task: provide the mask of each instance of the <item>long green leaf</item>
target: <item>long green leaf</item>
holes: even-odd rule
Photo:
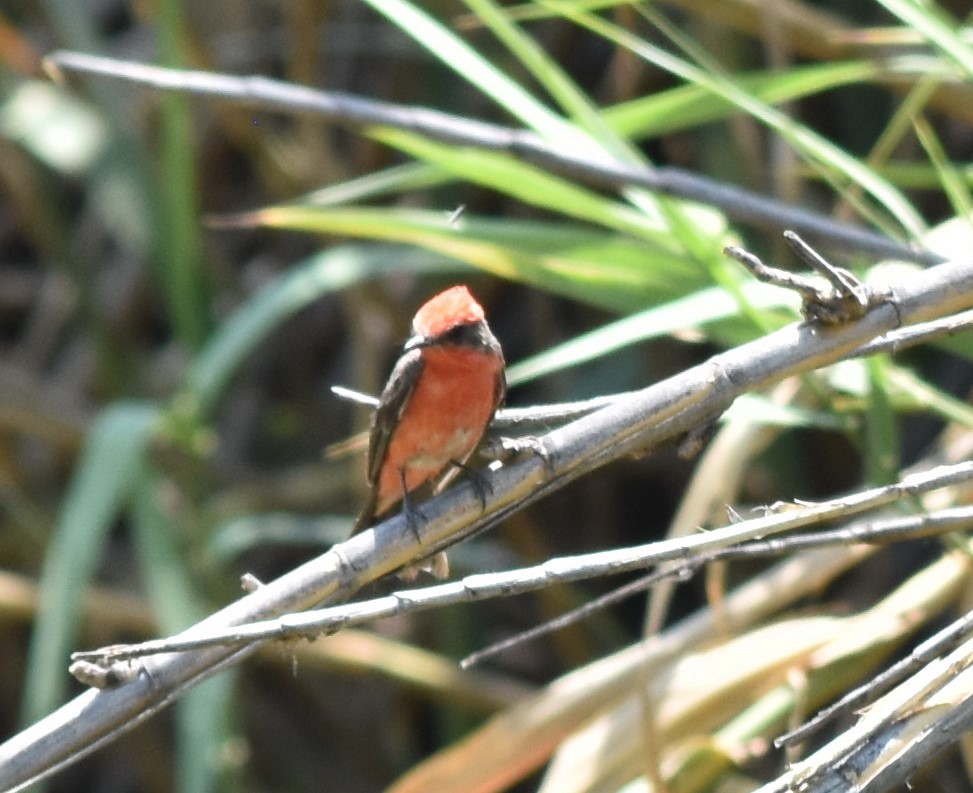
[[[691,328],[696,329],[718,320],[736,317],[739,303],[723,289],[710,288],[624,318],[578,336],[508,368],[507,378],[510,385],[518,385],[610,354],[629,346]],[[798,302],[792,293],[754,281],[747,281],[743,286],[748,302],[762,309],[785,308],[796,313]]]
[[[414,192],[444,185],[454,181],[454,177],[438,168],[426,163],[406,163],[370,173],[360,177],[327,186],[295,200],[294,203],[304,203],[322,206],[335,206],[393,195]]]
[[[413,210],[362,208],[321,209],[297,206],[276,206],[250,214],[248,222],[277,227],[409,243],[470,264],[503,278],[525,282],[574,299],[618,312],[641,309],[695,290],[706,284],[706,277],[693,259],[614,234],[571,224],[485,219],[465,215],[454,224],[441,213]]]
[[[22,714],[24,723],[33,722],[48,712],[62,700],[66,689],[68,656],[77,637],[84,590],[92,578],[110,528],[122,513],[142,472],[146,448],[160,413],[156,405],[144,403],[120,403],[108,408],[102,413],[89,432],[59,517],[46,558],[40,585],[40,608],[30,646]]]
[[[605,123],[600,111],[557,63],[546,52],[538,43],[513,22],[509,15],[492,0],[465,0],[466,4],[477,13],[479,19],[493,31],[526,68],[533,77],[539,81],[571,117],[573,121],[588,132],[615,156],[630,162],[639,161],[643,159]]]
[[[880,5],[903,21],[912,30],[922,35],[948,58],[967,74],[967,79],[973,78],[973,49],[961,34],[959,24],[933,3],[924,2],[920,3],[913,0],[877,0]]]
[[[524,124],[548,140],[559,140],[567,146],[587,146],[592,143],[572,125],[568,123],[527,92],[522,86],[504,74],[473,48],[436,20],[406,0],[364,0],[367,4],[422,45],[428,52],[469,81]]]
[[[208,291],[204,276],[199,220],[197,175],[193,147],[192,111],[187,97],[168,92],[161,99],[160,149],[161,155],[160,169],[165,178],[159,179],[160,205],[163,215],[159,226],[162,236],[158,253],[162,285],[169,303],[168,312],[175,333],[185,348],[195,350],[201,345],[208,331],[210,312]],[[174,68],[182,65],[181,40],[185,34],[184,4],[179,0],[161,0],[156,4],[157,38],[160,58],[163,64]]]
[[[739,111],[734,103],[699,85],[689,84],[662,91],[604,109],[604,119],[621,135],[639,138],[658,136],[687,129],[726,118]],[[873,79],[882,73],[882,69],[872,61],[851,61],[798,67],[782,72],[765,72],[734,76],[741,88],[763,102],[774,104],[792,101],[846,85],[852,85]]]
[[[375,136],[387,144],[440,167],[463,179],[495,189],[526,203],[563,214],[574,219],[589,222],[651,240],[657,244],[672,248],[677,247],[670,228],[658,217],[652,218],[630,206],[611,199],[506,155],[488,151],[444,145],[400,130],[376,131]]]

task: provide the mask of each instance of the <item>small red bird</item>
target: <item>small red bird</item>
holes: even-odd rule
[[[431,298],[419,309],[412,322],[412,332],[384,388],[372,420],[368,457],[367,477],[371,488],[369,499],[357,519],[352,533],[358,533],[403,500],[414,490],[438,476],[450,465],[462,466],[477,447],[498,406],[502,403],[506,390],[505,365],[501,347],[487,325],[483,309],[464,286],[455,286]]]

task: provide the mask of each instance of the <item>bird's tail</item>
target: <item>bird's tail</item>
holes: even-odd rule
[[[353,536],[365,529],[370,527],[375,521],[376,500],[375,489],[371,488],[369,494],[363,507],[359,513],[354,523],[350,536]]]

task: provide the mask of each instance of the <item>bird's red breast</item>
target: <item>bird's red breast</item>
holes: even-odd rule
[[[497,379],[502,376],[503,360],[494,353],[458,346],[425,347],[421,353],[423,369],[393,431],[377,485],[376,514],[380,514],[402,499],[402,476],[399,471],[404,471],[406,490],[411,491],[440,474],[452,462],[464,462],[478,445],[496,409]]]

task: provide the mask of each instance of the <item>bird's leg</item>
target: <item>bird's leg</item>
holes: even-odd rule
[[[451,460],[450,464],[466,474],[481,503],[481,507],[485,512],[487,495],[493,492],[492,487],[487,479],[482,472],[469,466],[462,462]]]
[[[419,531],[419,525],[420,521],[425,521],[425,517],[421,511],[412,504],[406,482],[405,468],[401,468],[399,472],[402,491],[402,513],[406,521],[407,526],[418,542],[422,543]]]

